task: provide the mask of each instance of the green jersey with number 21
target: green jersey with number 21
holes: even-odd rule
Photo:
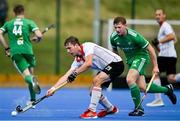
[[[8,33],[9,41],[10,51],[12,57],[15,54],[33,54],[32,43],[31,45],[30,37],[30,33],[38,29],[37,25],[31,20],[23,18],[15,18],[5,23],[0,29],[6,33]]]

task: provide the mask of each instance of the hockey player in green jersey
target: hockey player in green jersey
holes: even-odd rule
[[[16,17],[11,20],[6,22],[0,29],[0,41],[5,48],[6,55],[11,57],[12,60],[14,64],[17,69],[21,74],[28,85],[28,86],[30,93],[30,101],[31,103],[36,100],[36,94],[40,94],[41,89],[40,88],[38,84],[38,82],[36,78],[33,74],[33,68],[34,68],[36,64],[36,60],[34,55],[33,52],[32,44],[30,38],[30,33],[33,32],[34,32],[35,35],[33,39],[38,41],[42,38],[42,34],[37,26],[34,21],[25,18],[24,13],[24,9],[23,5],[16,5],[13,10]],[[9,46],[6,42],[3,36],[3,33],[7,33],[8,34],[9,42]]]

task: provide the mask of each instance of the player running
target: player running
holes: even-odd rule
[[[61,77],[54,86],[53,86],[47,91],[47,95],[50,96],[55,89],[65,81],[72,82],[77,76],[83,72],[84,72],[90,68],[98,70],[99,72],[94,76],[91,89],[90,92],[91,98],[90,103],[88,109],[84,113],[80,115],[80,118],[88,119],[91,118],[103,117],[109,114],[113,114],[118,112],[118,108],[110,103],[106,96],[102,93],[102,86],[108,87],[111,81],[112,82],[116,77],[120,76],[124,69],[124,65],[120,56],[102,47],[90,42],[86,42],[82,44],[79,43],[78,38],[71,36],[70,37],[66,39],[64,45],[67,50],[67,52],[71,54],[74,58],[74,60],[72,64],[70,69],[66,72],[66,74]],[[96,110],[96,109],[98,105],[98,103],[102,104],[102,106],[106,109],[102,111],[100,111],[97,115]]]
[[[144,92],[146,88],[145,77],[145,70],[151,58],[151,59],[153,66],[153,73],[158,74],[159,72],[156,56],[155,52],[153,48],[149,43],[142,35],[126,26],[126,19],[123,17],[116,17],[113,22],[115,30],[111,35],[110,37],[110,41],[114,52],[118,54],[118,52],[117,47],[121,48],[124,52],[126,56],[126,60],[129,67],[129,70],[126,79],[127,79],[127,83],[131,92],[131,95],[135,106],[135,110],[129,113],[129,116],[141,116],[144,114],[144,110],[141,105],[138,107],[139,104],[141,99],[140,94],[140,89]],[[165,93],[170,99],[173,104],[176,104],[176,97],[174,93],[173,94],[173,89],[172,85],[169,85],[165,87],[159,86],[152,84],[150,88],[149,92],[154,93]]]
[[[30,39],[30,33],[33,32],[34,32],[36,36],[33,39],[39,41],[42,37],[42,35],[39,29],[35,23],[31,20],[25,18],[24,15],[24,7],[21,5],[16,5],[13,10],[16,17],[11,20],[6,22],[0,29],[0,41],[5,48],[6,54],[8,56],[10,56],[14,64],[17,69],[22,75],[24,79],[28,85],[30,93],[30,99],[31,103],[36,100],[36,94],[40,94],[40,90],[41,91],[39,86],[37,80],[33,74],[33,69],[36,63],[35,57],[33,53],[32,45]],[[7,33],[9,38],[9,46],[6,42],[3,36],[4,33]]]
[[[177,53],[176,52],[175,45],[174,45],[177,41],[175,33],[172,27],[166,20],[166,15],[164,10],[162,9],[157,9],[155,13],[155,17],[157,22],[160,26],[157,38],[153,40],[153,45],[159,50],[157,59],[158,63],[159,71],[160,69],[160,73],[159,75],[163,72],[166,72],[166,74],[168,82],[173,83],[175,83],[180,82],[180,73],[178,73],[176,74]],[[155,100],[154,100],[151,102],[146,104],[146,105],[151,107],[160,106],[164,106],[164,104],[161,94],[157,93],[156,95],[155,93]],[[161,84],[160,76],[159,78],[158,74],[154,80],[154,83],[158,85],[162,85]]]

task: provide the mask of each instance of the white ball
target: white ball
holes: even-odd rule
[[[12,116],[16,116],[17,114],[17,112],[16,111],[12,111],[11,114]]]

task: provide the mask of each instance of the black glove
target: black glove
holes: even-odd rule
[[[5,48],[5,55],[8,57],[10,57],[10,48],[8,47],[9,48]]]
[[[153,44],[156,48],[158,46],[159,42],[157,38],[156,37],[153,41],[152,39],[152,46]]]
[[[37,42],[40,42],[42,38],[43,37],[39,37],[35,36],[30,40]]]
[[[77,76],[77,72],[73,71],[75,72],[73,72],[68,76],[68,80],[69,82],[73,82]]]

